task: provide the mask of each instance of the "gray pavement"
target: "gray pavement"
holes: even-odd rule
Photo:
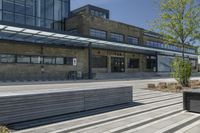
[[[95,82],[68,83],[28,85],[20,85],[14,86],[10,85],[4,86],[0,86],[0,92],[9,92],[16,93],[21,91],[25,92],[29,91],[42,90],[63,89],[71,88],[69,89],[80,87],[82,88],[87,87],[121,85],[133,85],[133,101],[139,105],[135,106],[129,106],[121,108],[115,109],[117,107],[109,107],[109,111],[102,112],[99,110],[105,110],[107,109],[92,110],[90,115],[86,115],[86,112],[82,112],[74,115],[80,115],[81,117],[60,121],[50,124],[42,125],[35,127],[13,132],[20,133],[119,133],[123,132],[128,133],[168,133],[172,132],[183,133],[199,133],[200,121],[200,114],[197,114],[183,111],[182,104],[182,94],[163,92],[154,91],[143,89],[146,88],[148,83],[169,82],[176,82],[172,79],[152,79],[150,80],[140,80],[118,81],[113,81],[107,82],[103,81]],[[27,125],[27,123],[24,123],[19,126]],[[62,117],[68,117],[67,115]],[[34,123],[28,123],[30,125]]]

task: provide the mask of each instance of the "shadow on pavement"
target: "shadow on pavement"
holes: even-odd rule
[[[133,103],[125,104],[124,104],[113,106],[102,108],[81,112],[74,113],[61,115],[57,116],[51,117],[40,119],[29,121],[22,122],[18,123],[14,123],[6,126],[8,127],[8,128],[15,131],[20,130],[36,127],[40,126],[44,126],[44,125],[56,123],[66,121],[71,120],[88,116],[96,115],[99,114],[113,111],[128,108],[130,107],[142,105],[142,103],[132,102]]]

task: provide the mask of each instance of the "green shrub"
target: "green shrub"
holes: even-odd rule
[[[181,59],[183,58],[176,57],[176,58],[172,60],[171,65],[172,73],[171,71],[171,76],[177,80],[181,85],[185,87],[189,86],[189,80],[191,76],[191,64],[189,60]]]
[[[9,133],[8,127],[7,129],[5,126],[4,126],[0,126],[0,133]]]

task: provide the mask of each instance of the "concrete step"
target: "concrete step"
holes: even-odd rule
[[[65,130],[63,131],[67,130],[67,132],[71,131],[70,132],[86,128],[91,127],[105,123],[112,123],[113,121],[117,121],[123,119],[127,119],[130,117],[145,113],[163,108],[165,108],[166,109],[171,107],[172,105],[175,109],[177,105],[178,106],[178,110],[182,109],[182,106],[180,105],[182,101],[182,99],[181,98],[177,99],[173,99],[165,101],[162,101],[155,103],[143,105],[138,106],[114,111],[106,113],[95,115],[67,121],[54,124],[46,125],[48,126],[43,126],[25,130],[18,132],[19,133],[27,133],[25,132],[33,133],[37,132],[41,133],[48,132],[55,132]],[[162,112],[164,113],[166,111],[159,111],[157,112]],[[169,110],[172,111],[172,109]]]

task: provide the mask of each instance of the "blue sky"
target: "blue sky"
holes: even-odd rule
[[[159,9],[159,5],[158,0],[71,0],[71,6],[72,10],[76,8],[80,7],[84,5],[89,4],[95,5],[110,10],[110,16],[112,20],[114,20],[129,24],[137,26],[142,28],[149,29],[147,22],[152,20],[156,18],[158,15]]]

